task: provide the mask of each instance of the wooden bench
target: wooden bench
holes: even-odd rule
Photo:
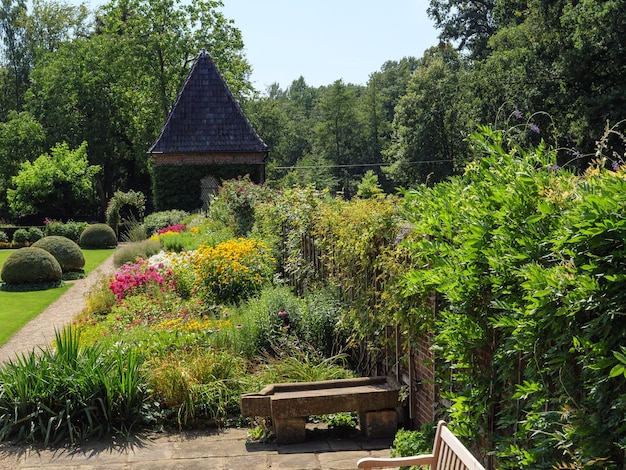
[[[367,437],[374,438],[393,437],[397,430],[397,411],[400,386],[391,377],[364,377],[366,378],[346,379],[299,383],[286,383],[269,385],[259,392],[242,395],[240,403],[242,417],[271,417],[277,443],[293,443],[306,441],[306,420],[309,415],[323,415],[341,412],[358,412],[361,430]]]
[[[386,458],[376,458],[370,457],[360,459],[357,463],[357,468],[366,470],[376,468],[405,467],[417,465],[426,466],[430,466],[430,470],[486,470],[479,462],[459,440],[447,427],[445,421],[440,421],[438,424],[432,453],[408,457]]]

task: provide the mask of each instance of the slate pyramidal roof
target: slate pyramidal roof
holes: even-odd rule
[[[196,58],[173,107],[156,141],[148,151],[149,154],[202,154],[267,153],[269,148],[257,134],[241,108],[209,54],[203,49]]]

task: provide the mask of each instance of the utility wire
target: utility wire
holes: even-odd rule
[[[300,166],[283,166],[273,168],[279,170],[291,170],[308,169],[331,168],[349,168],[362,167],[385,166],[389,166],[393,163],[364,163],[362,164],[354,164],[332,165],[322,165]],[[411,166],[414,165],[435,163],[439,163],[454,162],[454,160],[450,159],[444,160],[429,160],[410,162],[404,162],[403,164]]]

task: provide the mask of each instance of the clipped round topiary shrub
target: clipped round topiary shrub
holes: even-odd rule
[[[73,241],[66,237],[60,236],[47,236],[35,242],[30,246],[41,248],[53,255],[60,265],[63,273],[74,271],[80,271],[84,268],[85,262],[84,256],[79,246]]]
[[[28,230],[28,234],[29,242],[33,243],[39,240],[44,237],[43,231],[39,228],[37,227],[30,227]]]
[[[21,244],[28,243],[29,241],[29,237],[28,232],[26,229],[20,228],[15,231],[12,239],[13,243],[17,244]]]
[[[79,242],[80,247],[85,248],[97,249],[112,248],[117,246],[117,236],[114,230],[109,225],[102,223],[89,225],[83,232],[80,237]]]
[[[62,271],[60,265],[53,255],[41,248],[33,247],[26,247],[17,250],[7,258],[2,268],[0,275],[2,281],[11,286],[27,285],[28,286],[43,286],[47,287],[59,284],[62,278]]]

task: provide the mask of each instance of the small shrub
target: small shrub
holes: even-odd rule
[[[44,249],[53,255],[60,265],[63,273],[74,271],[81,271],[85,265],[85,258],[79,246],[73,241],[68,238],[60,236],[48,236],[36,241],[32,246]]]
[[[7,233],[3,230],[0,230],[0,243],[8,243],[9,241]]]
[[[75,222],[70,220],[65,223],[64,222],[46,218],[44,221],[45,226],[44,229],[44,236],[63,236],[78,243],[82,233],[89,225],[87,222]]]
[[[17,250],[8,257],[4,264],[0,275],[3,281],[9,285],[29,285],[33,286],[38,285],[46,286],[52,284],[58,284],[62,278],[62,270],[60,265],[56,259],[48,252],[40,248],[34,247],[26,247]]]
[[[30,227],[28,230],[28,238],[30,243],[33,243],[43,238],[44,236],[43,232],[40,228],[36,227]]]
[[[358,419],[355,412],[341,412],[323,416],[324,420],[329,428],[344,430],[351,429],[356,427],[358,423]]]
[[[119,268],[125,264],[135,262],[139,259],[146,259],[160,252],[161,250],[161,245],[158,241],[152,240],[143,240],[145,241],[134,242],[121,246],[114,254],[114,265]]]
[[[12,242],[16,244],[24,244],[29,242],[29,237],[28,230],[26,229],[22,228],[18,229],[14,232]]]
[[[166,211],[162,211],[153,213],[145,217],[143,223],[146,233],[151,236],[155,234],[160,229],[181,223],[184,219],[190,215],[188,212],[181,210],[170,210]]]
[[[396,434],[391,452],[391,457],[405,457],[428,453],[432,451],[435,434],[435,423],[427,423],[421,426],[419,430],[411,430],[399,429]]]
[[[88,226],[82,233],[79,240],[79,245],[84,248],[93,249],[102,249],[111,248],[117,246],[117,237],[114,230],[109,225],[101,223],[97,223]]]

